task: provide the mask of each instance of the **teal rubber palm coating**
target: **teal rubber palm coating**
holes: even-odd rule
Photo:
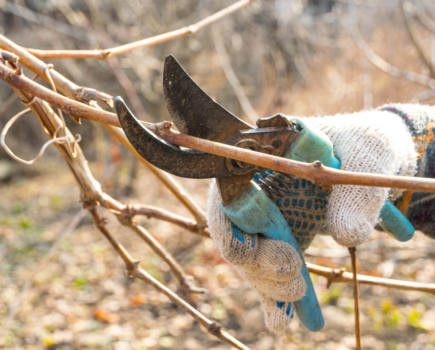
[[[309,128],[303,121],[298,118],[289,118],[288,119],[296,124],[296,127],[299,132],[299,134],[287,150],[283,156],[285,158],[303,162],[311,163],[315,161],[321,161],[324,166],[340,169],[341,163],[334,155],[332,142],[326,134],[320,130],[315,128]]]
[[[295,308],[298,315],[299,319],[306,328],[311,331],[316,331],[321,330],[324,326],[324,320],[305,261],[290,228],[278,208],[261,189],[257,184],[252,182],[243,192],[226,207],[221,204],[222,209],[232,222],[240,229],[250,234],[260,233],[270,239],[283,241],[289,243],[298,253],[302,261],[302,265],[301,272],[307,287],[305,296],[301,300],[295,302]]]
[[[332,190],[325,189],[307,180],[300,178],[294,178],[293,183],[285,184],[289,190],[283,196],[270,197],[279,209],[292,232],[302,253],[309,247],[317,234],[322,233],[327,234],[327,210],[328,198]],[[261,173],[256,173],[253,179],[259,186],[262,180],[266,179],[269,175],[273,174],[272,169]],[[280,174],[274,174],[274,176],[278,176],[282,180],[286,179]]]
[[[380,214],[381,220],[379,225],[382,229],[401,242],[405,242],[410,240],[414,235],[415,230],[413,226],[403,214],[388,200],[386,200]]]

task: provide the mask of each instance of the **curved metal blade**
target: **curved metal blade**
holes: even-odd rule
[[[116,111],[122,127],[129,141],[140,155],[151,164],[165,171],[177,176],[189,178],[220,178],[232,175],[225,165],[225,158],[211,154],[180,147],[167,142],[150,131],[138,121],[130,111],[120,96],[114,99]]]
[[[218,142],[222,141],[230,136],[238,130],[249,129],[254,128],[240,119],[228,111],[216,102],[201,89],[192,79],[172,55],[166,56],[163,78],[163,88],[166,105],[172,120],[181,133]]]

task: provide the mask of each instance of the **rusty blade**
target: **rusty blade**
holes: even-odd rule
[[[163,78],[163,88],[166,105],[172,120],[179,131],[185,134],[213,141],[219,142],[227,138],[237,131],[254,128],[240,119],[228,111],[206,94],[192,79],[172,55],[166,56]]]
[[[225,158],[215,155],[176,146],[164,140],[151,132],[137,120],[120,97],[116,97],[114,100],[117,114],[122,127],[129,141],[141,156],[151,164],[167,172],[177,176],[189,178],[219,178],[233,175],[227,168],[225,164]]]

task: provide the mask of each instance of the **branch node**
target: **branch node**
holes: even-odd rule
[[[345,272],[345,268],[338,268],[340,269],[335,269],[333,270],[334,278],[341,277],[342,277],[343,273]]]
[[[82,86],[77,92],[76,96],[78,101],[84,102],[88,104],[92,101],[94,101],[99,102],[108,106],[112,108],[114,108],[114,104],[113,97],[110,95],[94,89]]]
[[[98,223],[96,223],[99,228],[104,228],[105,226],[108,222],[108,218],[104,217],[101,217]]]
[[[108,50],[104,50],[102,54],[102,58],[100,59],[104,59],[102,60],[110,58],[112,55],[112,51]]]
[[[139,260],[134,260],[136,261],[132,261],[127,264],[126,269],[127,274],[130,278],[134,278],[136,277],[134,273],[134,272],[138,270],[140,262]]]
[[[345,271],[345,269],[344,268],[341,268],[337,269],[333,269],[331,272],[331,274],[332,276],[327,277],[327,288],[328,290],[332,283],[334,283],[339,277],[340,279]]]
[[[209,333],[215,336],[219,336],[221,333],[221,331],[222,327],[218,324],[214,322],[208,326],[207,329]]]
[[[126,225],[134,224],[133,219],[134,216],[137,215],[137,209],[135,205],[129,202],[125,206],[121,211],[121,214],[116,216],[122,225]]]
[[[163,133],[169,131],[173,127],[173,123],[169,121],[164,121],[160,123],[157,123],[156,126],[156,134],[159,134],[163,132]]]
[[[86,200],[82,199],[78,202],[82,203],[83,208],[88,210],[90,211],[96,207],[100,204],[95,200]]]
[[[188,34],[186,35],[190,35],[194,33],[198,30],[197,26],[193,25],[190,25],[186,27],[188,31]]]
[[[17,69],[18,68],[17,66],[19,58],[18,56],[8,51],[2,50],[0,50],[0,59],[3,61],[4,65],[7,61],[13,68],[13,69]]]
[[[35,104],[36,98],[36,96],[32,96],[32,98],[28,101],[27,102],[23,100],[21,100],[21,103],[25,105],[26,106],[30,107],[34,102]]]
[[[312,164],[314,168],[318,170],[322,168],[323,166],[322,162],[320,161],[314,161],[316,162],[312,162],[314,163]]]
[[[207,289],[203,288],[197,287],[193,284],[194,277],[192,276],[186,276],[186,277],[180,284],[180,288],[183,295],[196,294],[202,294],[207,293]]]

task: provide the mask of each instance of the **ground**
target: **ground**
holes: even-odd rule
[[[36,272],[35,281],[19,305],[17,314],[6,332],[0,339],[0,346],[5,349],[215,349],[229,349],[229,346],[218,341],[166,298],[141,281],[134,280],[126,275],[124,266],[102,235],[95,228],[88,214],[79,227],[65,238],[51,259],[42,263],[43,258],[62,231],[80,210],[79,192],[69,171],[60,161],[42,160],[36,173],[0,184],[0,328],[4,323],[12,306],[26,281]],[[205,239],[170,224],[153,219],[139,218],[140,222],[163,244],[195,279],[195,283],[207,289],[208,294],[193,297],[193,304],[208,317],[214,319],[251,349],[324,349],[344,350],[355,348],[352,288],[350,284],[334,284],[327,289],[324,277],[312,276],[326,322],[324,331],[309,334],[295,318],[285,335],[275,336],[266,330],[257,295],[221,258],[210,239]],[[380,350],[435,349],[435,295],[360,285],[361,295],[363,348]],[[435,242],[418,233],[410,243],[398,243],[383,233],[375,232],[372,239],[358,249],[360,273],[431,284],[435,276],[434,252]],[[190,214],[145,168],[140,167],[131,197],[121,197],[122,192],[107,174],[104,183],[105,190],[124,202],[138,202],[158,206],[185,216]],[[176,281],[164,263],[133,233],[122,227],[107,210],[99,210],[109,221],[108,227],[150,274],[179,293]],[[305,256],[307,261],[330,267],[343,267],[350,270],[348,251],[334,243],[331,238],[318,236]],[[205,209],[208,181],[180,180],[188,191]],[[129,183],[128,171],[117,171],[116,183]],[[105,172],[99,165],[90,164],[99,181]]]

